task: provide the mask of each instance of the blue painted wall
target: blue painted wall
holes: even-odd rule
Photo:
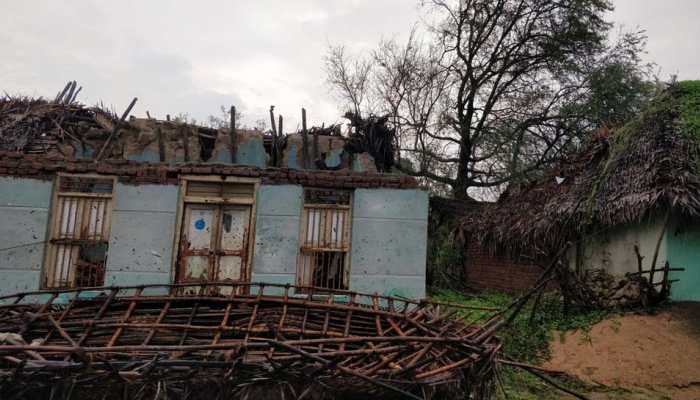
[[[350,276],[350,290],[418,298],[425,296],[425,268],[428,203],[427,193],[415,190],[357,189],[354,195]],[[115,188],[105,284],[121,286],[145,284],[166,284],[172,281],[173,248],[177,218],[179,187],[171,185],[126,185],[118,183]],[[39,289],[52,191],[52,182],[27,179],[0,178],[0,230],[0,279],[0,294]],[[295,185],[260,186],[257,196],[255,243],[252,265],[252,282],[295,283],[297,259],[300,249],[299,238],[303,188]]]
[[[302,187],[293,185],[281,185],[279,186],[260,186],[257,196],[256,225],[255,234],[255,246],[252,267],[252,282],[267,282],[279,284],[295,284],[297,258],[300,248],[299,240],[302,203]]]
[[[44,254],[52,189],[52,182],[32,179],[20,179],[8,177],[0,177],[0,243],[0,295],[23,291],[37,290],[39,287]]]
[[[428,193],[418,190],[364,189],[356,189],[354,195],[350,281],[350,289],[354,291],[415,298],[425,298],[425,277],[428,206]]]
[[[173,247],[177,217],[178,187],[173,185],[130,185],[116,184],[115,195],[105,281],[106,285],[166,284],[171,282],[171,271]]]
[[[699,220],[687,220],[682,223],[681,219],[675,218],[666,233],[666,252],[668,259],[669,265],[674,268],[684,268],[686,271],[674,271],[670,272],[670,279],[679,280],[671,284],[671,299],[675,301],[700,301],[700,227]]]
[[[267,154],[265,151],[262,135],[251,135],[250,137],[246,138],[239,142],[236,151],[236,158],[237,164],[255,166],[261,168],[265,168],[267,164]]]

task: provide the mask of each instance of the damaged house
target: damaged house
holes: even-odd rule
[[[470,284],[515,291],[531,286],[542,272],[538,258],[546,258],[572,242],[567,258],[572,270],[581,273],[594,269],[601,269],[619,277],[651,269],[654,283],[666,278],[671,282],[670,298],[677,301],[700,301],[700,82],[681,82],[672,85],[656,98],[646,110],[625,126],[612,132],[605,131],[596,135],[580,153],[564,161],[535,181],[511,187],[494,203],[481,206],[462,220],[462,229],[467,242],[467,274]]]
[[[491,398],[502,343],[495,333],[504,325],[503,310],[479,310],[457,320],[452,309],[424,300],[428,198],[412,177],[388,174],[393,158],[389,133],[381,118],[351,119],[352,133],[342,137],[337,127],[303,129],[298,134],[282,135],[281,121],[269,134],[236,128],[234,117],[228,129],[210,129],[173,121],[127,118],[129,108],[121,118],[97,108],[87,108],[73,103],[74,82],[65,100],[0,99],[0,353],[0,398],[207,399],[252,398],[279,399],[392,399]]]
[[[236,128],[234,118],[229,129],[211,129],[168,120],[129,118],[127,109],[121,119],[111,113],[75,103],[70,93],[53,101],[13,98],[0,99],[0,232],[0,294],[45,289],[195,282],[265,282],[422,298],[425,294],[425,270],[428,197],[411,177],[378,172],[379,162],[362,149],[361,138],[355,137],[352,152],[337,127],[304,129],[298,133],[282,135],[282,121],[270,134]]]

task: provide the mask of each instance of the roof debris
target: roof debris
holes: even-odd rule
[[[466,322],[454,320],[442,305],[374,295],[267,284],[196,284],[188,285],[158,285],[127,288],[99,288],[27,293],[1,298],[0,311],[0,398],[84,398],[188,398],[192,399],[239,398],[378,398],[488,398],[493,389],[496,360],[502,344],[494,335],[503,320],[495,313]]]

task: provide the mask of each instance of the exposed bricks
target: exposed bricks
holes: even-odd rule
[[[470,286],[481,289],[493,289],[513,293],[522,292],[534,286],[543,271],[542,267],[530,262],[523,260],[515,260],[509,257],[496,254],[492,254],[476,245],[470,245],[467,250],[466,259],[466,268],[467,282]]]
[[[214,164],[184,164],[176,165],[130,161],[119,159],[96,162],[92,160],[74,160],[68,161],[55,157],[40,155],[26,155],[21,153],[0,151],[0,175],[51,179],[58,172],[83,173],[93,173],[118,176],[121,182],[137,184],[149,183],[162,184],[177,184],[180,175],[211,175],[253,177],[260,178],[262,183],[271,185],[284,184],[296,184],[306,186],[337,188],[392,188],[409,189],[418,187],[416,180],[409,176],[390,175],[374,173],[345,171],[306,171],[281,168],[262,168],[236,165]]]

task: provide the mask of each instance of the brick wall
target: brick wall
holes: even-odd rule
[[[466,268],[467,284],[472,287],[480,289],[493,289],[513,293],[522,292],[534,286],[543,271],[541,267],[528,262],[524,260],[515,260],[506,256],[492,254],[487,250],[483,249],[475,243],[468,247],[466,258]]]
[[[93,173],[118,176],[120,182],[130,184],[150,183],[155,184],[178,184],[179,175],[210,175],[256,177],[260,178],[262,184],[274,185],[292,184],[316,187],[347,188],[372,188],[413,189],[418,187],[417,181],[411,176],[384,174],[374,172],[330,171],[313,171],[282,168],[262,168],[221,164],[184,163],[175,165],[118,159],[111,159],[98,162],[91,160],[68,160],[58,157],[41,154],[26,154],[15,152],[0,151],[0,176],[28,177],[38,179],[51,179],[57,172],[78,173]]]

